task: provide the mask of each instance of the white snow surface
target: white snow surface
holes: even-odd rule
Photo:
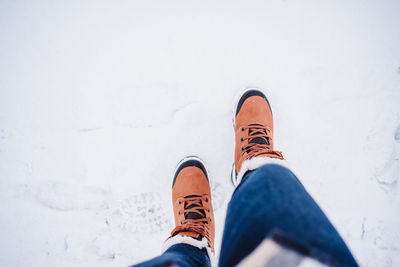
[[[252,1],[160,1],[44,1],[0,0],[0,266],[127,266],[160,254],[162,244],[174,227],[170,191],[174,167],[186,155],[197,155],[205,161],[211,181],[216,218],[216,248],[219,252],[226,208],[233,190],[230,180],[233,152],[232,108],[236,94],[246,87],[254,86],[264,89],[272,105],[275,121],[275,147],[284,153],[294,171],[331,220],[363,266],[400,266],[400,15],[400,2],[395,0],[305,1],[286,0]]]

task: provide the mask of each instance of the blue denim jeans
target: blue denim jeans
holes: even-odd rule
[[[135,267],[170,267],[175,266],[177,267],[210,266],[210,261],[208,257],[205,249],[200,249],[190,245],[184,244],[177,244],[172,246],[161,255],[150,260],[134,266]]]
[[[234,193],[228,207],[219,261],[219,266],[234,266],[253,251],[266,237],[273,237],[277,234],[285,240],[291,240],[284,245],[296,244],[291,248],[331,266],[358,266],[351,253],[342,239],[323,212],[308,193],[294,174],[287,168],[274,164],[268,164],[247,173]],[[184,244],[180,244],[171,247],[160,256],[136,266],[146,267],[153,266],[211,266],[206,251]]]

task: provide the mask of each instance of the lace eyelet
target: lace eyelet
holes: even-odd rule
[[[180,221],[180,224],[183,225],[182,221]]]
[[[178,211],[178,215],[181,215],[181,211]]]
[[[210,212],[210,209],[208,209],[207,212]]]
[[[181,200],[179,200],[178,203],[180,206],[182,204]]]
[[[209,221],[212,222],[212,219],[210,217]]]
[[[242,146],[241,151],[244,151],[244,148]]]
[[[241,131],[244,132],[244,128],[242,126]]]
[[[243,142],[244,140],[245,139],[241,138],[240,141]]]
[[[207,199],[206,197],[205,202],[208,202],[208,198]]]

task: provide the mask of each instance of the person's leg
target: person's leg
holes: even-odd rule
[[[208,257],[206,249],[200,249],[196,247],[186,244],[176,244],[167,249],[162,255],[142,263],[133,266],[136,267],[154,267],[158,266],[163,267],[173,267],[177,266],[181,267],[204,266],[211,266],[209,257]]]
[[[175,227],[170,236],[165,242],[163,247],[164,253],[160,256],[134,266],[150,267],[155,266],[177,266],[181,267],[192,266],[210,266],[214,260],[214,217],[211,196],[211,192],[207,172],[204,165],[201,160],[196,157],[186,157],[178,165],[174,177],[172,185],[172,200],[175,223]]]
[[[232,182],[237,187],[228,208],[219,262],[220,266],[234,266],[257,247],[264,239],[268,238],[285,247],[332,265],[340,265],[356,266],[357,264],[343,241],[322,211],[306,191],[295,175],[288,169],[283,167],[284,159],[281,152],[274,150],[273,125],[273,119],[271,107],[264,93],[258,89],[249,89],[243,93],[237,104],[234,121],[235,135],[235,156],[234,167],[232,171]]]
[[[335,229],[324,214],[293,173],[285,167],[275,164],[268,164],[246,173],[240,184],[236,189],[229,204],[223,237],[219,266],[233,266],[250,253],[267,237],[277,232],[303,246],[305,252],[310,256],[330,265],[337,266],[358,266],[349,250]]]

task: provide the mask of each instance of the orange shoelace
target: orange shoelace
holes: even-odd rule
[[[260,124],[251,124],[246,127],[242,127],[241,130],[244,131],[248,129],[248,135],[241,139],[241,142],[248,140],[248,144],[246,147],[242,147],[242,157],[244,156],[248,159],[259,156],[264,155],[271,157],[271,156],[276,158],[283,159],[283,156],[281,152],[272,150],[270,144],[272,144],[271,129],[267,127]],[[255,142],[257,139],[262,141]]]
[[[185,232],[187,231],[196,233],[206,238],[211,245],[211,238],[209,232],[210,229],[207,223],[211,222],[211,218],[207,218],[206,214],[211,211],[206,209],[201,202],[206,201],[207,202],[211,200],[205,196],[187,196],[183,202],[183,210],[185,219],[179,223],[182,225],[177,225],[171,233],[171,237],[181,232]],[[188,218],[188,213],[193,213],[198,214],[201,218],[195,219]]]

